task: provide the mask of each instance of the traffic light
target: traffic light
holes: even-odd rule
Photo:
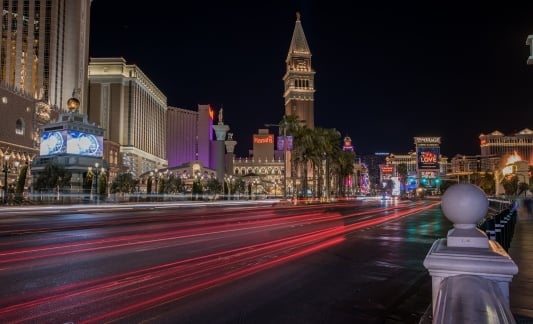
[[[441,179],[440,178],[436,178],[435,181],[436,185],[440,185],[441,181]]]
[[[421,182],[422,184],[426,184],[427,182],[427,178],[421,178]]]

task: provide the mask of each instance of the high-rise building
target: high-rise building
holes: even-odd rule
[[[6,189],[6,180],[11,187],[19,171],[18,166],[30,164],[39,153],[39,128],[56,119],[59,113],[67,110],[67,101],[74,94],[81,103],[80,112],[85,109],[89,44],[90,10],[91,0],[34,0],[30,1],[14,0],[0,2],[2,13],[2,28],[0,32],[0,113],[2,117],[0,137],[0,158],[8,163],[11,168],[2,182],[2,187]],[[32,183],[28,180],[26,187],[30,187]]]
[[[120,144],[119,169],[126,170],[136,177],[156,169],[162,169],[167,167],[166,153],[167,98],[143,72],[135,65],[130,65],[122,58],[91,58],[89,65],[89,87],[88,112],[89,120],[99,125],[105,129],[104,140]],[[110,160],[105,155],[104,160]]]
[[[311,59],[311,53],[302,26],[299,13],[297,13],[297,17],[290,46],[286,60],[286,72],[283,77],[284,85],[285,115],[296,115],[309,128],[314,128],[314,95],[315,91],[314,84],[314,78],[315,72],[312,68]]]
[[[89,43],[90,9],[91,0],[36,0],[28,1],[0,1],[2,8],[2,27],[0,41],[0,84],[34,98],[60,110],[65,110],[66,102],[75,92],[81,103],[80,108],[82,111],[85,107]]]

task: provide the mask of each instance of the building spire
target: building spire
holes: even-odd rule
[[[290,46],[288,56],[288,58],[294,55],[302,56],[311,57],[311,53],[304,33],[300,18],[300,14],[298,11],[296,14],[296,21]]]

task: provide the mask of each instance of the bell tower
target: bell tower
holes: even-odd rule
[[[286,72],[283,77],[284,87],[285,115],[297,115],[299,120],[305,121],[304,124],[309,128],[314,129],[314,78],[315,72],[312,68],[311,61],[311,53],[302,26],[299,13],[297,13],[295,26],[288,54],[286,60]]]

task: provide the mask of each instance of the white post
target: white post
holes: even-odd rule
[[[492,281],[497,284],[506,300],[509,304],[509,285],[514,275],[518,273],[518,267],[498,242],[488,239],[486,234],[475,225],[486,216],[489,202],[484,192],[477,186],[470,184],[455,184],[446,190],[442,197],[441,207],[444,214],[453,224],[454,228],[449,231],[446,238],[440,239],[434,242],[424,261],[424,265],[432,277],[432,302],[433,312],[435,312],[435,306],[441,283],[445,278],[458,275],[472,275],[479,276]]]

